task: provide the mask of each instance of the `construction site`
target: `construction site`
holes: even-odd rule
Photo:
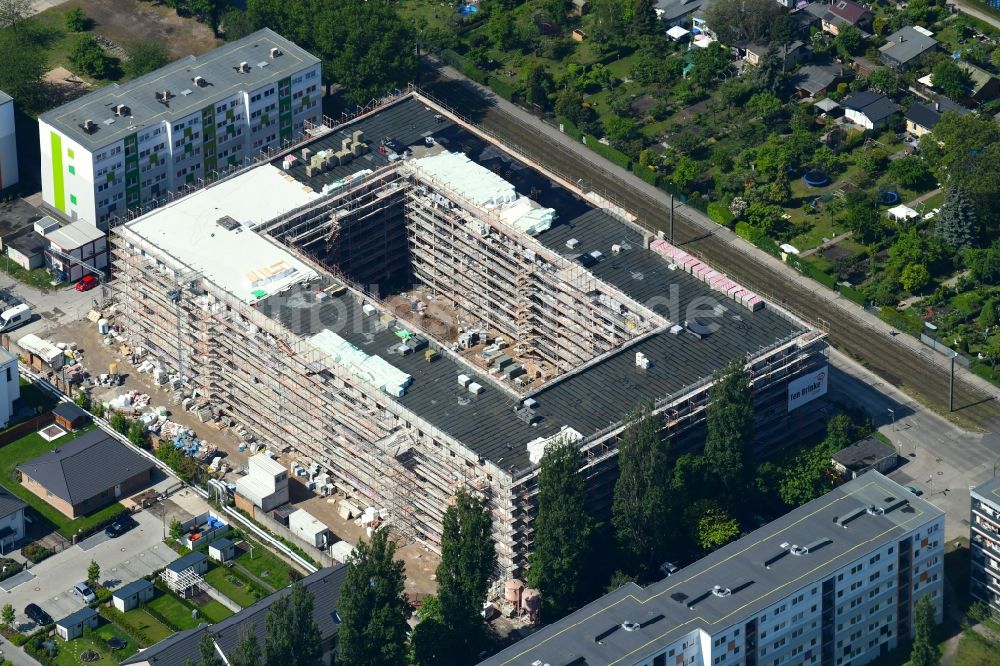
[[[282,454],[309,475],[308,487],[318,494],[342,493],[361,507],[378,507],[397,536],[439,550],[442,515],[459,488],[482,495],[492,507],[501,581],[524,574],[533,536],[538,465],[547,445],[568,439],[580,448],[594,514],[606,514],[617,474],[616,441],[627,413],[641,403],[653,404],[676,451],[696,450],[704,438],[704,413],[714,372],[734,358],[744,359],[752,380],[756,414],[755,454],[764,455],[807,439],[822,429],[825,381],[822,334],[669,242],[641,229],[627,212],[509,152],[416,92],[408,92],[340,126],[329,121],[314,141],[136,218],[118,221],[113,228],[113,329],[137,362],[152,362],[175,380],[177,393],[245,442]]]

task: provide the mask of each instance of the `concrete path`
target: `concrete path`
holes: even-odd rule
[[[850,317],[860,322],[866,327],[889,337],[892,327],[875,315],[820,284],[809,280],[779,259],[760,250],[725,227],[715,223],[699,211],[682,203],[675,203],[675,207],[688,219],[741,253],[750,261],[767,266],[783,274],[788,280],[801,284],[812,282],[810,292],[830,305],[829,321],[833,322],[838,317]],[[536,130],[574,152],[579,158],[627,182],[629,186],[656,201],[669,210],[670,198],[666,192],[642,180],[630,171],[605,160],[581,143],[566,135],[519,106],[510,102],[495,94],[486,87],[472,81],[450,66],[428,57],[442,76],[473,86],[499,110]],[[949,363],[943,355],[932,351],[917,339],[907,335],[895,335],[891,341],[947,372]],[[1000,388],[956,364],[956,375],[960,375],[963,381],[994,398],[1000,397]],[[758,293],[775,303],[781,301],[758,289]],[[724,272],[727,266],[718,266]],[[773,285],[779,291],[782,285]]]
[[[853,231],[848,231],[833,237],[833,238],[828,241],[824,242],[817,246],[800,253],[798,256],[801,258],[807,257],[817,252],[832,246],[844,239],[850,238],[853,234]]]

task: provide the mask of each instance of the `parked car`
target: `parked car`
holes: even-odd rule
[[[130,516],[126,515],[118,519],[106,528],[105,532],[108,537],[115,538],[127,532],[137,526],[139,524]]]
[[[81,582],[74,585],[74,592],[82,598],[86,604],[96,600],[96,595],[85,582]]]
[[[99,282],[95,276],[90,274],[84,276],[81,280],[77,282],[75,287],[77,291],[84,292],[98,286]]]
[[[24,608],[25,615],[39,626],[45,626],[53,623],[54,621],[52,617],[35,603],[30,603]]]
[[[906,486],[905,489],[910,492],[917,496],[922,496],[923,492],[921,489],[915,486]]]
[[[680,570],[678,566],[668,561],[666,561],[661,564],[659,568],[662,574],[666,577],[668,577],[676,573]]]

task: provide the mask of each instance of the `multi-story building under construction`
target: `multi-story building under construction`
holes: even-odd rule
[[[114,227],[117,321],[128,343],[182,376],[218,420],[279,451],[322,481],[319,492],[342,491],[362,504],[388,509],[389,523],[399,534],[437,548],[444,510],[458,487],[482,493],[491,504],[503,578],[522,573],[531,544],[538,462],[547,443],[570,438],[580,447],[595,513],[607,510],[616,474],[616,440],[628,411],[640,403],[653,402],[677,451],[697,446],[704,432],[704,412],[713,373],[732,358],[745,359],[755,392],[757,453],[764,453],[816,432],[827,381],[819,332],[636,224],[627,212],[519,158],[418,93],[409,93],[345,124],[329,126],[310,144]]]

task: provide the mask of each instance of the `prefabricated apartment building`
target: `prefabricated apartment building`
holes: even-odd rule
[[[127,341],[185,377],[218,418],[261,443],[286,452],[318,482],[317,492],[343,492],[360,503],[389,510],[389,524],[402,536],[438,548],[443,514],[458,487],[483,494],[492,507],[502,578],[522,574],[532,539],[538,463],[546,444],[569,438],[580,447],[595,512],[607,510],[616,475],[616,438],[630,409],[643,401],[653,402],[677,451],[698,446],[712,373],[734,357],[745,358],[753,379],[758,455],[816,433],[827,382],[820,332],[729,280],[687,253],[635,225],[628,213],[519,158],[415,91],[340,126],[332,126],[312,143],[113,227],[118,322]]]

